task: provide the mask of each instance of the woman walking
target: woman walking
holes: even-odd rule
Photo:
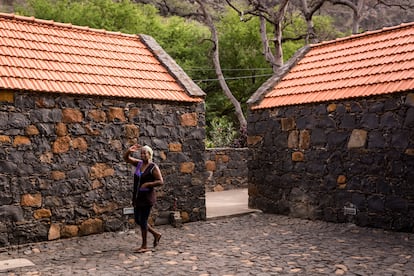
[[[148,220],[152,207],[156,201],[156,195],[154,187],[163,186],[163,178],[160,169],[156,164],[152,162],[153,154],[153,150],[148,146],[141,147],[140,145],[136,144],[127,149],[124,154],[124,160],[128,163],[132,164],[135,168],[132,204],[134,208],[134,218],[136,223],[140,226],[142,241],[141,247],[137,248],[134,252],[139,253],[143,253],[149,251],[147,244],[147,235],[149,231],[152,234],[154,238],[153,244],[154,248],[158,245],[161,238],[161,234],[155,230],[152,226],[148,224]],[[131,153],[138,151],[140,148],[141,152],[141,159],[138,159],[131,156]]]

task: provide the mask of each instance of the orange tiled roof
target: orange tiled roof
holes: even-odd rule
[[[267,89],[262,88],[262,100],[250,101],[252,109],[259,109],[316,102],[338,100],[348,98],[385,94],[414,90],[414,22],[376,31],[372,31],[328,42],[312,45],[309,50],[297,64],[281,78],[267,84]]]
[[[197,102],[203,100],[204,94],[151,37],[140,35],[130,35],[117,32],[111,32],[15,15],[0,13],[0,89],[22,90],[83,95],[124,97],[185,102]]]

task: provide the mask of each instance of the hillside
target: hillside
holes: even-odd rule
[[[360,24],[362,31],[373,30],[398,25],[405,22],[414,22],[414,9],[407,8],[403,8],[396,6],[389,7],[382,5],[375,5],[375,1],[367,1],[369,5],[364,10],[363,17]],[[333,5],[328,2],[323,5],[323,6],[319,14],[330,15],[335,19],[334,26],[342,32],[349,32],[352,21],[352,10],[341,5]],[[175,15],[182,16],[182,11],[189,10],[182,7],[186,5],[183,1],[139,0],[136,0],[132,2],[150,4],[156,6],[160,10],[160,14],[164,16]],[[14,12],[13,7],[14,3],[25,3],[25,0],[0,0],[0,12],[5,12],[10,13]],[[400,0],[401,3],[414,5],[413,0]],[[394,1],[395,5],[398,1]]]

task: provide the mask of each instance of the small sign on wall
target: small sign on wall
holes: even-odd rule
[[[134,214],[134,208],[132,207],[126,207],[124,208],[123,209],[123,214],[126,215]]]
[[[353,215],[353,216],[357,214],[357,210],[355,206],[356,205],[350,204],[349,207],[345,206],[344,207],[344,215]]]

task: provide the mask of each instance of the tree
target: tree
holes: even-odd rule
[[[248,0],[248,5],[246,9],[242,9],[238,7],[230,0],[226,0],[229,6],[236,10],[242,19],[247,15],[258,16],[260,20],[260,31],[263,48],[263,53],[266,59],[271,65],[275,73],[283,64],[282,35],[282,23],[288,6],[289,0],[283,0],[279,1],[271,0],[264,1],[254,0]],[[273,38],[269,39],[268,36],[266,22],[269,22],[273,27]],[[273,47],[274,51],[272,51],[269,41],[273,41]]]
[[[259,28],[260,24],[258,18],[253,18],[246,22],[240,22],[240,18],[234,10],[227,8],[226,12],[221,16],[220,21],[215,24],[219,33],[220,47],[220,59],[225,77],[226,81],[232,92],[241,103],[244,110],[246,106],[243,105],[262,83],[268,79],[272,74],[272,69],[267,62],[264,57],[261,50],[262,46],[260,38]]]
[[[30,16],[34,16],[38,18],[53,20],[58,22],[71,23],[75,25],[86,26],[93,28],[110,30],[111,31],[120,31],[126,33],[158,33],[162,30],[161,23],[161,17],[157,15],[157,11],[153,6],[147,5],[136,5],[127,0],[116,2],[109,0],[92,0],[80,1],[58,0],[27,0],[26,5],[16,7],[17,12]]]
[[[304,17],[306,21],[307,26],[306,39],[306,43],[314,43],[318,42],[318,40],[315,33],[313,20],[312,19],[314,15],[314,13],[320,9],[325,1],[326,0],[321,0],[311,1],[309,4],[307,0],[301,0],[301,6],[300,8]]]
[[[230,100],[233,105],[235,109],[235,113],[239,122],[240,128],[247,128],[247,123],[240,103],[235,97],[232,93],[226,82],[221,68],[219,50],[219,40],[218,33],[210,13],[207,10],[205,3],[205,1],[201,0],[194,0],[199,6],[201,13],[201,19],[203,23],[205,23],[210,30],[211,34],[211,40],[213,44],[213,48],[212,59],[217,77],[220,85],[226,97]]]
[[[365,5],[365,0],[329,0],[332,4],[337,5],[342,5],[348,7],[352,10],[353,17],[352,24],[352,33],[355,34],[359,33],[359,28],[362,15],[362,11]]]

